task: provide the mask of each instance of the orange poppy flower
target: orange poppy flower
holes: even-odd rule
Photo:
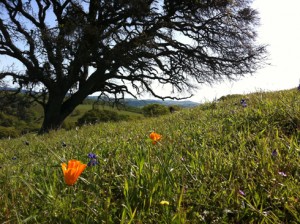
[[[153,132],[150,134],[150,138],[152,139],[152,144],[156,144],[161,138],[162,136],[160,134]]]
[[[78,178],[84,170],[85,169],[87,165],[86,164],[82,164],[80,161],[76,160],[70,160],[68,163],[68,167],[66,163],[63,163],[61,164],[64,176],[65,181],[68,186],[75,184]]]

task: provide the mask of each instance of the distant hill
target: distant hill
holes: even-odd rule
[[[136,107],[141,107],[145,106],[149,104],[153,104],[155,103],[164,105],[168,106],[173,105],[178,105],[182,107],[194,107],[200,104],[192,101],[186,100],[181,101],[173,100],[156,100],[152,99],[140,100],[128,98],[127,98],[124,100],[126,105]]]
[[[125,98],[122,103],[123,103],[128,106],[133,107],[143,107],[147,105],[156,103],[168,106],[173,105],[177,105],[183,107],[194,107],[199,105],[200,104],[192,101],[186,100],[177,101],[179,100],[163,100],[147,99],[143,99]],[[88,99],[95,100],[97,99],[97,96],[89,96]]]
[[[200,104],[189,100],[162,100],[148,99],[140,100],[142,99],[126,98],[125,97],[124,102],[127,106],[136,107],[142,107],[147,105],[156,103],[168,106],[173,105],[177,105],[183,107],[194,107],[199,105]],[[14,91],[18,90],[16,88],[4,87],[0,87],[0,91]],[[89,96],[86,98],[93,100],[97,100],[98,96]],[[26,90],[21,90],[22,93],[26,93]]]

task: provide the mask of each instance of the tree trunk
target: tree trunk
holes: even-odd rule
[[[44,107],[44,118],[42,126],[40,130],[39,129],[39,134],[42,134],[47,133],[51,130],[56,130],[60,128],[64,119],[62,118],[61,113],[62,100],[61,97],[53,97],[49,96],[49,100],[45,106]]]
[[[44,113],[44,117],[45,115],[41,129],[39,130],[39,134],[42,134],[47,133],[51,130],[56,130],[60,128],[62,124],[63,121],[61,120],[59,116],[55,115],[56,114],[49,110],[45,110]]]
[[[49,99],[47,103],[44,107],[44,118],[42,126],[38,134],[42,134],[47,133],[51,130],[56,130],[60,128],[64,121],[66,117],[70,115],[78,105],[82,103],[84,99],[88,96],[88,91],[79,91],[66,100],[64,101],[65,96],[61,96],[55,95],[54,97],[50,95],[49,94]]]
[[[99,81],[99,74],[94,74],[89,78],[87,82],[82,85],[77,92],[72,95],[67,99],[65,99],[67,91],[64,91],[58,87],[53,89],[57,92],[49,92],[49,99],[47,103],[44,107],[44,120],[41,128],[39,134],[47,133],[51,130],[56,130],[60,128],[62,124],[66,117],[70,115],[77,106],[82,103],[85,98],[90,94],[94,92],[94,86],[97,84],[98,89],[104,88],[105,84],[105,80],[109,78],[103,75]],[[98,72],[104,72],[100,71]]]

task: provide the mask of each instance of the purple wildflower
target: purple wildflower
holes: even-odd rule
[[[88,157],[91,159],[96,159],[97,158],[96,154],[92,153],[88,153]]]
[[[87,165],[90,166],[94,166],[98,165],[98,161],[95,159],[91,159],[88,163]]]
[[[284,177],[288,176],[287,175],[286,173],[282,172],[278,172],[278,174]]]
[[[242,107],[247,107],[247,103],[245,99],[241,99],[240,104],[241,102]]]
[[[300,83],[299,86],[297,88],[300,92]]]
[[[94,166],[98,164],[97,157],[94,153],[89,153],[88,156],[90,159],[90,160],[87,165],[90,166]]]
[[[245,193],[241,190],[239,190],[238,193],[243,196],[245,196]]]
[[[275,157],[279,154],[278,153],[275,148],[272,152],[272,156]]]

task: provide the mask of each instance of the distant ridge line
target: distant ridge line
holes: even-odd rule
[[[142,107],[151,104],[155,104],[155,103],[167,106],[176,105],[183,107],[194,107],[200,105],[200,103],[197,103],[193,101],[187,100],[177,101],[179,100],[168,100],[148,99],[139,99],[129,98],[125,98],[122,102],[127,105],[129,106],[138,107]],[[0,87],[0,91],[15,91],[19,90],[17,88],[7,87]],[[97,100],[98,96],[88,96],[87,99],[96,100]],[[26,90],[21,90],[21,93],[25,93],[28,91]],[[105,99],[101,99],[104,100],[105,102]]]

